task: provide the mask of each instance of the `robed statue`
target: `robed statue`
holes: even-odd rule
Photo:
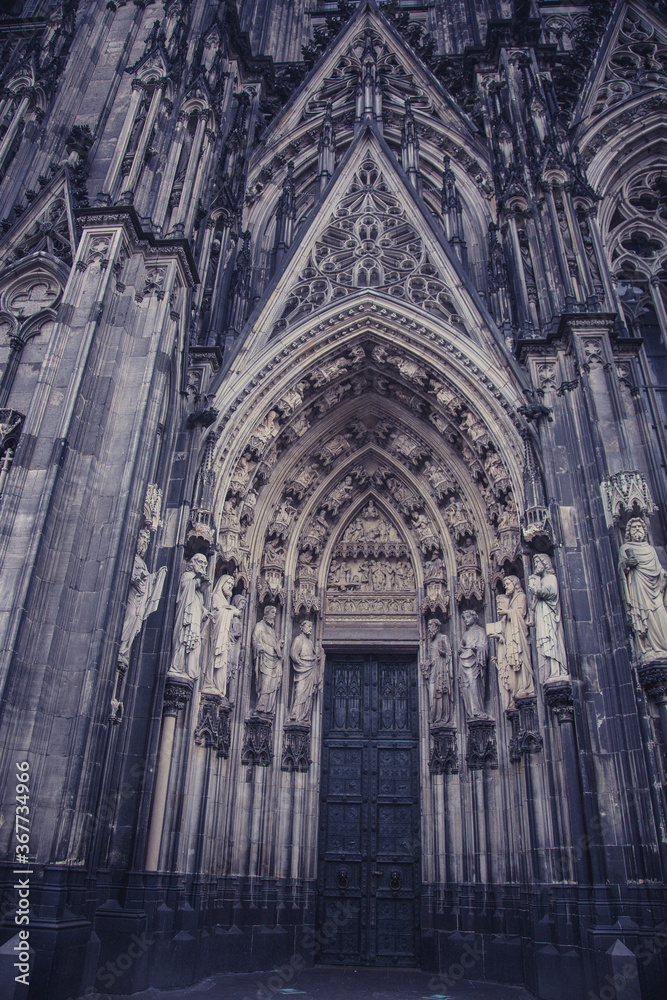
[[[245,652],[242,646],[241,641],[243,630],[243,619],[248,597],[244,594],[237,594],[232,598],[231,605],[239,611],[238,615],[233,617],[230,623],[228,657],[228,679],[227,696],[231,703],[235,700],[239,671],[242,665]]]
[[[313,628],[310,620],[304,620],[301,624],[301,631],[293,640],[290,652],[293,674],[293,698],[287,722],[304,723],[309,723],[311,715],[314,696],[319,686],[321,678],[320,664],[322,655],[317,653],[311,638]]]
[[[536,554],[533,561],[534,571],[527,581],[530,598],[531,624],[534,624],[539,676],[545,684],[569,677],[565,650],[558,583],[550,557],[545,553]]]
[[[445,724],[449,722],[453,706],[453,667],[451,646],[448,637],[440,632],[441,622],[434,618],[428,622],[428,652],[422,663],[421,670],[427,684],[429,704],[429,716],[431,724]]]
[[[627,610],[629,622],[636,641],[640,660],[645,663],[655,659],[667,658],[667,610],[666,606],[667,574],[660,563],[655,549],[648,541],[647,530],[642,518],[631,518],[626,527],[624,542],[621,546],[619,556],[619,572],[622,594]]]
[[[190,560],[181,577],[176,604],[176,613],[173,633],[171,673],[187,676],[195,681],[199,675],[202,638],[203,629],[210,613],[205,609],[203,592],[208,585],[207,573],[208,565],[206,557],[200,553],[196,553]]]
[[[131,648],[147,617],[156,610],[162,594],[167,568],[163,567],[154,573],[150,573],[144,561],[150,538],[150,531],[144,527],[139,533],[130,584],[118,655],[119,668],[128,668]]]
[[[490,717],[484,710],[488,653],[488,641],[485,629],[478,624],[478,615],[475,610],[467,609],[460,615],[466,628],[458,649],[459,687],[467,719],[489,719]]]
[[[256,686],[258,696],[254,715],[274,715],[276,700],[282,677],[283,663],[282,642],[278,640],[275,630],[276,606],[266,605],[262,620],[256,623],[252,637],[252,648],[254,660]]]
[[[499,621],[486,626],[486,633],[496,638],[498,643],[496,661],[500,683],[504,696],[504,706],[506,710],[515,708],[515,698],[534,696],[535,690],[528,639],[527,600],[519,579],[512,574],[503,578],[504,594],[497,597],[497,609]]]
[[[222,575],[216,583],[212,592],[210,616],[208,627],[207,657],[205,670],[203,692],[207,694],[216,694],[226,697],[229,677],[229,658],[231,642],[231,625],[235,617],[240,617],[241,611],[231,603],[234,579],[228,575]]]

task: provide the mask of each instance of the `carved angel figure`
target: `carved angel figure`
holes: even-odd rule
[[[202,554],[197,552],[190,560],[181,577],[176,604],[176,615],[173,633],[171,673],[187,676],[194,680],[199,676],[202,632],[209,615],[204,606],[203,590],[208,586],[207,571],[207,558]]]
[[[345,373],[352,363],[343,357],[323,362],[310,376],[311,381],[314,387],[318,388],[330,382],[334,379]]]
[[[336,435],[315,455],[325,468],[329,465],[341,454],[349,447],[349,442],[347,438],[341,435]]]
[[[161,597],[167,569],[163,567],[153,574],[148,571],[144,558],[146,554],[150,538],[150,531],[144,527],[139,534],[130,585],[117,662],[123,667],[127,668],[132,645],[147,617],[156,609]]]
[[[428,624],[428,652],[421,665],[421,670],[427,684],[431,724],[445,724],[449,722],[453,706],[453,678],[452,651],[448,637],[440,632],[442,625],[438,619],[431,619]]]
[[[280,423],[278,414],[275,410],[271,410],[264,419],[252,430],[251,441],[254,439],[255,446],[267,444],[270,441],[279,433],[280,427]]]
[[[234,581],[230,575],[222,575],[212,591],[210,618],[207,633],[207,653],[205,665],[203,692],[220,695],[226,697],[227,693],[229,666],[230,634],[232,619],[241,615],[240,611],[230,603]]]
[[[534,573],[528,578],[528,589],[530,596],[531,619],[534,624],[538,659],[538,668],[541,679],[545,683],[569,676],[565,651],[558,584],[550,557],[545,554],[538,554],[533,559]]]
[[[535,694],[528,639],[527,600],[518,577],[509,574],[503,581],[505,593],[497,598],[498,622],[487,625],[487,633],[498,639],[497,656],[497,666],[501,687],[504,692],[505,710],[515,708],[515,698],[531,696]]]
[[[305,723],[310,722],[313,699],[319,687],[321,676],[320,663],[322,655],[317,653],[311,640],[312,630],[312,623],[306,620],[301,623],[301,631],[293,641],[290,652],[293,674],[293,698],[288,718],[289,722]]]
[[[658,658],[667,657],[667,574],[660,563],[655,549],[648,541],[647,530],[642,518],[632,518],[627,524],[624,542],[621,546],[619,556],[619,572],[622,595],[627,609],[629,622],[637,644],[640,659],[645,662]]]
[[[278,408],[284,416],[289,416],[303,401],[304,393],[308,387],[307,382],[301,381],[294,386],[288,389],[277,405]]]
[[[235,493],[242,493],[250,481],[256,467],[257,463],[252,460],[250,454],[246,451],[239,461],[232,475],[231,486]]]

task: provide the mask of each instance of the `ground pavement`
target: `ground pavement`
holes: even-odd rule
[[[299,972],[287,983],[275,972],[221,975],[213,976],[194,986],[167,990],[152,989],[132,995],[131,1000],[280,1000],[291,997],[295,1000],[423,1000],[443,1000],[534,1000],[533,996],[523,988],[463,979],[445,984],[432,974],[419,971],[395,968],[358,968],[316,966]],[[130,1000],[116,995],[108,1000]],[[105,994],[98,994],[98,1000],[107,1000]]]

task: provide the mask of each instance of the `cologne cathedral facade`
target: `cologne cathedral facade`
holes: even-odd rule
[[[14,996],[16,917],[29,912],[31,1000],[189,985],[211,974],[310,964],[420,967],[433,973],[434,994],[464,977],[525,985],[540,999],[662,995],[667,937],[667,476],[667,11],[643,0],[442,0],[336,3],[325,0],[41,0],[3,4],[0,20],[0,707],[2,888],[0,970],[4,996]],[[16,891],[16,869],[30,871],[29,911]]]

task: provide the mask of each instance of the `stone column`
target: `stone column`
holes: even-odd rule
[[[590,851],[587,838],[583,807],[581,781],[579,771],[578,754],[574,724],[574,709],[571,680],[563,680],[543,685],[545,703],[558,721],[560,731],[568,793],[568,804],[575,856],[576,879],[581,883],[589,882],[595,862],[595,854]],[[594,880],[599,881],[599,874]]]
[[[188,677],[167,677],[164,697],[163,712],[163,723],[157,767],[154,798],[149,830],[146,863],[146,870],[153,871],[158,869],[160,850],[166,805],[176,722],[179,711],[184,708],[192,692],[193,683]]]
[[[174,217],[171,222],[171,236],[183,236],[191,197],[199,164],[201,150],[206,130],[206,123],[208,119],[208,112],[200,111],[190,153],[182,190],[178,205],[175,210]]]
[[[112,199],[127,147],[144,90],[144,84],[138,79],[133,81],[129,108],[109,166],[102,190],[98,196],[98,202],[109,203]]]
[[[658,707],[664,747],[667,751],[667,658],[645,663],[639,666],[637,670],[639,681],[648,699],[654,702]]]
[[[156,86],[152,95],[149,108],[139,142],[136,149],[129,174],[125,183],[125,187],[120,196],[121,202],[125,204],[133,204],[135,189],[142,172],[146,150],[153,130],[163,96],[164,81],[160,81]]]

